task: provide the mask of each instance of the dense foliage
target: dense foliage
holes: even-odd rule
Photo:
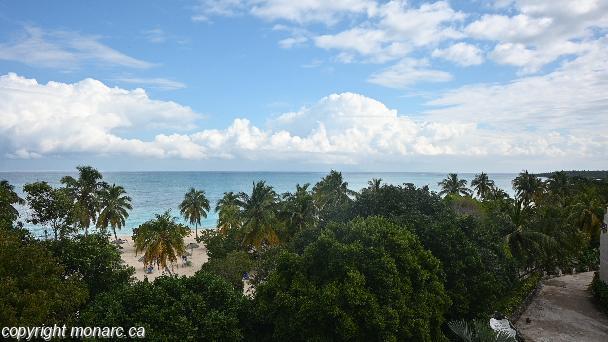
[[[279,194],[263,181],[254,183],[250,193],[227,192],[217,203],[208,203],[203,190],[189,189],[179,209],[206,248],[210,261],[192,278],[162,277],[153,282],[133,280],[133,271],[122,264],[117,246],[110,242],[109,227],[115,232],[125,224],[131,206],[128,194],[120,185],[107,185],[97,169],[79,166],[79,178],[64,177],[58,189],[40,181],[24,186],[25,200],[21,199],[7,181],[0,184],[0,324],[27,325],[81,321],[80,325],[145,326],[153,339],[271,340],[443,340],[450,330],[445,322],[472,322],[467,328],[472,340],[484,333],[477,325],[496,310],[511,315],[534,288],[543,272],[555,274],[561,271],[598,269],[599,237],[608,197],[608,180],[573,177],[563,172],[553,173],[543,180],[525,170],[513,180],[514,198],[501,189],[483,172],[476,175],[468,189],[466,181],[451,173],[441,182],[439,194],[410,184],[390,185],[374,178],[361,192],[351,191],[341,173],[333,170],[314,185],[297,185],[293,192]],[[167,211],[154,217],[134,230],[134,242],[145,263],[168,271],[186,251],[183,238],[191,232]],[[18,207],[25,204],[29,206],[28,222],[52,230],[51,239],[39,241],[20,228]],[[212,206],[219,214],[218,229],[195,231]],[[592,288],[598,298],[607,298],[605,286],[595,279]],[[252,292],[243,296],[243,274],[248,273]]]
[[[199,272],[192,277],[161,277],[152,282],[145,281],[136,283],[130,286],[117,288],[113,291],[101,295],[89,305],[82,315],[81,323],[86,326],[120,326],[124,327],[141,326],[145,328],[147,339],[159,341],[182,341],[195,340],[218,341],[236,341],[244,339],[241,321],[244,316],[244,311],[247,305],[243,296],[219,277],[203,272]]]
[[[338,340],[437,341],[442,335],[440,328],[443,320],[443,313],[450,303],[441,281],[440,263],[419,243],[414,235],[403,229],[380,218],[371,218],[364,220],[356,220],[346,224],[331,224],[307,247],[302,255],[287,253],[281,255],[275,271],[258,287],[254,302],[267,330],[262,332],[263,339],[302,341],[307,340]]]
[[[0,234],[0,326],[36,326],[58,324],[68,324],[75,321],[77,310],[84,304],[88,297],[88,292],[85,284],[79,278],[70,276],[66,277],[64,269],[53,255],[44,247],[42,243],[34,239],[26,232],[20,229],[1,229]]]
[[[590,286],[591,291],[598,306],[606,313],[608,313],[608,284],[603,281],[599,278],[599,273],[595,272],[592,282]]]
[[[111,244],[106,236],[99,234],[89,234],[88,236],[80,235],[70,239],[50,240],[45,243],[50,252],[55,256],[63,268],[64,276],[79,279],[87,285],[90,296],[93,297],[100,293],[104,292],[127,285],[131,281],[134,272],[132,268],[125,266],[115,245]]]

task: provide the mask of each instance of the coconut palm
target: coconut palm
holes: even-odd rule
[[[186,253],[186,248],[184,242],[184,238],[190,234],[190,229],[184,225],[177,223],[176,218],[172,217],[169,210],[161,214],[157,214],[154,219],[146,222],[139,226],[134,234],[134,242],[136,254],[143,252],[143,259],[144,265],[156,265],[160,268],[167,270],[171,275],[171,272],[167,266],[177,262],[178,258]]]
[[[586,233],[595,242],[599,241],[600,231],[603,223],[604,207],[598,198],[591,194],[585,193],[578,196],[568,208],[570,215],[569,221],[574,223],[579,230]]]
[[[380,178],[373,178],[372,180],[368,181],[368,189],[372,191],[378,191],[381,187],[382,179]]]
[[[125,222],[129,215],[128,211],[132,209],[131,198],[125,194],[127,193],[122,186],[117,186],[114,184],[104,188],[100,192],[100,206],[101,210],[97,222],[97,227],[105,230],[109,226],[111,226],[114,234],[115,239],[117,239],[116,230],[125,226]]]
[[[493,180],[490,180],[487,174],[483,172],[479,174],[475,175],[474,179],[471,181],[471,185],[475,190],[478,197],[483,200],[488,199],[492,194],[495,184]]]
[[[543,190],[543,183],[539,178],[532,174],[528,173],[528,171],[524,169],[512,182],[513,188],[516,192],[516,196],[521,199],[524,206],[528,206],[538,200]]]
[[[557,242],[550,236],[538,231],[531,229],[528,224],[527,219],[529,215],[530,208],[524,205],[522,199],[517,199],[512,207],[509,216],[513,224],[512,230],[504,236],[504,248],[506,253],[525,263],[532,255],[548,255],[551,250],[557,247]]]
[[[218,213],[218,229],[221,234],[227,234],[231,230],[240,228],[241,224],[241,220],[240,215],[241,210],[239,204],[239,196],[233,192],[225,192],[222,198],[218,202],[214,210]]]
[[[560,198],[567,194],[569,188],[571,183],[569,178],[567,174],[563,171],[553,173],[547,180],[546,183],[546,187],[548,191],[552,194],[559,196]]]
[[[258,248],[263,244],[273,245],[279,243],[279,239],[277,233],[277,229],[280,223],[277,217],[277,204],[278,196],[271,186],[267,186],[263,180],[253,184],[253,189],[251,195],[241,192],[239,195],[239,201],[242,208],[242,232],[244,245],[252,245]]]
[[[467,181],[463,179],[459,179],[457,173],[449,173],[447,178],[443,179],[442,181],[438,183],[441,187],[440,195],[455,195],[460,196],[458,195],[470,196],[472,192],[467,186]]]
[[[99,193],[106,183],[102,182],[102,174],[91,166],[78,166],[79,176],[77,180],[70,176],[66,176],[61,179],[61,183],[65,185],[74,201],[74,208],[75,220],[81,228],[85,229],[85,235],[88,234],[88,227],[96,221],[96,217],[99,210]]]
[[[288,229],[288,235],[292,236],[297,232],[309,227],[313,226],[317,219],[317,215],[312,194],[307,188],[311,185],[307,183],[304,186],[296,185],[296,193],[287,193],[283,195],[283,206],[280,215],[283,221],[285,222]]]
[[[18,195],[14,190],[14,186],[7,181],[3,179],[0,183],[0,220],[9,222],[13,222],[18,218],[19,214],[18,210],[13,205],[24,205],[25,201],[21,198]]]
[[[352,200],[350,196],[356,195],[356,193],[348,188],[348,183],[344,181],[341,173],[334,170],[331,170],[329,174],[326,176],[313,187],[313,194],[317,206],[321,211],[329,207],[337,207],[343,204],[351,202]]]
[[[504,190],[497,187],[493,187],[491,190],[490,194],[490,198],[493,200],[506,200],[510,198],[510,197]]]
[[[195,226],[195,237],[199,238],[197,229],[201,222],[201,218],[206,218],[207,214],[210,209],[209,202],[205,195],[204,191],[192,188],[185,194],[183,202],[179,206],[180,212],[185,219]]]

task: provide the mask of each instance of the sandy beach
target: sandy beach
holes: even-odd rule
[[[155,268],[151,274],[146,274],[144,268],[143,262],[138,261],[144,255],[141,252],[136,256],[134,245],[131,236],[118,236],[118,238],[127,241],[120,245],[123,247],[121,256],[124,262],[128,265],[134,267],[135,271],[135,276],[138,280],[142,280],[147,277],[150,281],[163,274],[164,273]],[[189,266],[183,266],[181,259],[173,266],[172,272],[180,276],[191,276],[195,274],[208,259],[205,246],[201,243],[196,243],[201,247],[192,249],[187,249],[188,252],[193,254],[187,258],[192,264]],[[185,246],[192,242],[195,243],[194,231],[191,235],[185,238]]]

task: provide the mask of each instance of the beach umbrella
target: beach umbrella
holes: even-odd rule
[[[144,256],[143,256],[139,258],[138,261],[140,262],[144,262]]]

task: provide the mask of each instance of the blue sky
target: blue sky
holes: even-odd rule
[[[106,170],[324,170],[331,169],[380,171],[501,171],[606,168],[608,119],[607,54],[608,4],[601,0],[557,1],[526,0],[468,1],[433,1],[311,0],[205,0],[197,1],[53,1],[0,1],[0,160],[0,170],[65,170],[87,162]]]

